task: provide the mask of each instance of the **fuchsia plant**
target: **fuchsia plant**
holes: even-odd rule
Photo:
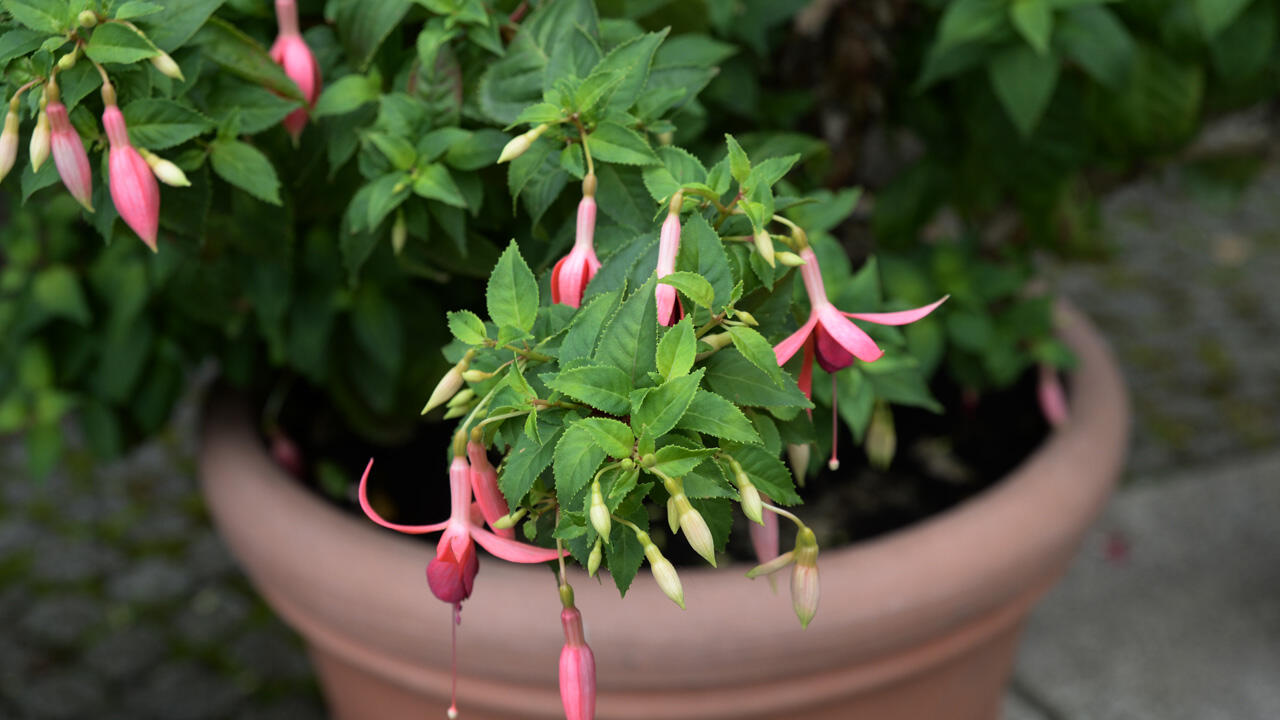
[[[121,217],[138,235],[153,252],[157,251],[157,236],[159,225],[160,201],[158,184],[150,165],[131,144],[124,118],[116,103],[115,92],[110,82],[104,78],[102,93],[105,108],[102,119],[110,144],[109,157],[109,183],[112,200]]]
[[[551,280],[552,302],[565,304],[574,308],[579,307],[586,287],[600,267],[595,251],[593,242],[597,208],[595,197],[597,182],[595,175],[589,173],[584,179],[582,185],[583,197],[578,206],[574,247],[572,251],[554,265]]]
[[[293,111],[282,122],[296,145],[308,120],[309,112],[319,96],[323,84],[319,67],[310,48],[300,34],[296,0],[274,0],[279,33],[270,50],[270,57],[284,69],[285,73],[299,88],[305,101],[305,106]]]

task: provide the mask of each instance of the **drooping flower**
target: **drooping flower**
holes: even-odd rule
[[[367,480],[373,464],[371,460],[362,477],[358,492],[360,505],[367,516],[379,525],[408,534],[422,534],[443,531],[437,546],[436,556],[428,565],[427,576],[431,591],[441,600],[450,603],[458,603],[469,597],[478,566],[474,543],[479,543],[483,548],[499,558],[518,563],[540,563],[559,558],[561,553],[553,549],[542,548],[499,536],[480,527],[482,520],[473,516],[471,469],[463,451],[453,457],[450,468],[451,512],[448,520],[430,525],[412,526],[388,522],[375,512],[367,500]]]
[[[681,228],[679,215],[683,199],[683,192],[677,191],[671,199],[668,215],[661,228],[660,235],[659,252],[656,269],[656,276],[660,279],[674,272],[680,243]],[[658,322],[665,326],[674,326],[684,314],[674,286],[658,284],[655,290]]]
[[[595,660],[593,654],[585,639],[580,611],[574,607],[565,607],[560,614],[565,635],[565,643],[560,654],[559,675],[560,691],[566,720],[593,720],[595,711],[596,691]]]
[[[492,528],[494,533],[505,538],[515,538],[514,528],[495,528],[495,522],[509,513],[509,506],[498,485],[496,470],[490,462],[483,444],[481,430],[478,428],[472,431],[471,438],[467,444],[467,456],[470,463],[471,485],[485,522]]]
[[[747,578],[754,578],[763,575],[769,575],[787,566],[793,566],[791,581],[791,593],[794,610],[803,627],[807,627],[816,613],[820,595],[817,563],[818,547],[815,534],[808,526],[800,526],[797,531],[795,548],[757,566],[747,573]]]
[[[299,32],[296,0],[274,0],[279,31],[278,36],[270,50],[270,57],[284,69],[285,73],[299,88],[305,101],[305,106],[294,111],[285,117],[283,124],[296,144],[307,121],[309,112],[316,102],[322,87],[322,79],[319,67],[311,50]]]
[[[48,118],[50,137],[50,150],[59,174],[68,191],[83,206],[92,213],[92,175],[86,150],[80,137],[70,122],[65,105],[60,102],[57,87],[52,82],[47,85],[48,101],[45,110]]]
[[[596,181],[595,175],[588,175],[583,182],[583,197],[578,207],[574,246],[569,253],[555,264],[552,272],[551,291],[553,303],[562,303],[575,308],[579,307],[586,287],[601,266],[595,252],[593,243],[597,206],[594,196]]]
[[[157,238],[159,221],[160,201],[158,184],[150,166],[137,150],[131,145],[124,117],[114,101],[114,91],[106,84],[103,89],[104,101],[108,100],[103,113],[103,123],[110,145],[108,160],[109,172],[109,188],[113,203],[121,217],[153,252],[157,251]]]

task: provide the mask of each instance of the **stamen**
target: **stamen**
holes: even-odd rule
[[[447,712],[447,717],[451,720],[456,720],[459,716],[456,704],[457,674],[457,627],[461,621],[461,602],[453,603],[453,616],[451,626],[451,704]]]
[[[838,397],[836,376],[833,372],[831,376],[832,390],[831,394],[832,398],[832,441],[831,445],[832,451],[828,464],[829,469],[833,471],[838,470],[840,464],[837,455],[838,416],[837,411]]]

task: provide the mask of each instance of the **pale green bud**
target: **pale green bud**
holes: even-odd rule
[[[89,10],[84,10],[77,15],[77,23],[84,28],[92,28],[96,26],[98,22],[97,14]]]
[[[15,165],[19,142],[19,129],[20,119],[17,112],[9,110],[5,117],[3,132],[0,132],[0,180],[3,180]]]
[[[601,563],[603,554],[601,541],[598,538],[589,555],[587,565],[587,571],[590,576],[594,577],[598,571]]]
[[[448,408],[458,407],[466,404],[472,401],[476,396],[474,391],[469,388],[465,388],[453,396],[447,403]]]
[[[46,111],[41,109],[38,115],[37,120],[30,139],[29,150],[29,155],[33,171],[38,171],[42,164],[49,159],[51,147],[51,133],[49,120]]]
[[[818,547],[815,536],[809,527],[801,527],[797,533],[796,546],[794,551],[795,565],[792,572],[791,589],[793,607],[803,627],[807,627],[816,613],[819,600],[819,583],[817,563]]]
[[[799,267],[805,265],[806,261],[797,254],[787,251],[781,251],[776,253],[775,257],[777,261],[788,267]]]
[[[758,326],[758,322],[751,313],[744,310],[734,310],[734,317],[749,326],[755,327]]]
[[[891,463],[896,451],[896,432],[892,412],[886,403],[878,402],[868,425],[864,447],[869,461],[873,466],[882,470],[887,468]]]
[[[443,404],[450,399],[463,387],[464,381],[462,375],[468,368],[470,362],[474,355],[474,351],[468,351],[462,360],[449,370],[437,385],[422,411],[422,415]]]
[[[137,150],[147,163],[158,180],[168,185],[176,187],[189,187],[191,183],[183,171],[175,164],[158,156],[143,147]]]
[[[514,528],[527,512],[527,508],[518,508],[518,509],[499,518],[493,524],[494,529],[507,529]]]
[[[797,484],[800,488],[805,486],[805,480],[810,461],[811,449],[811,445],[807,444],[788,444],[786,449],[789,463]]]
[[[181,82],[186,81],[179,66],[168,53],[162,52],[151,58],[151,62],[156,69],[162,74],[170,78]]]
[[[589,520],[601,539],[608,543],[611,530],[611,519],[609,510],[604,500],[599,480],[594,480],[591,486],[591,491],[589,513]]]
[[[509,162],[524,154],[541,135],[548,129],[549,125],[544,123],[514,138],[505,145],[498,160],[498,164]]]
[[[775,253],[772,238],[769,232],[765,228],[754,233],[753,240],[756,250],[764,261],[771,267],[775,267]]]
[[[685,607],[682,586],[675,568],[663,555],[647,534],[642,531],[637,531],[636,536],[643,548],[646,558],[649,562],[652,573],[661,590],[683,610]]]

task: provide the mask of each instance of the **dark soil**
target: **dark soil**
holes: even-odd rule
[[[1035,401],[1035,373],[1027,373],[1016,386],[966,402],[959,388],[944,379],[935,384],[934,393],[947,410],[941,415],[910,408],[894,408],[898,452],[887,471],[870,468],[860,448],[842,426],[840,470],[823,471],[809,478],[802,493],[807,502],[796,511],[816,532],[821,546],[830,547],[886,534],[941,513],[990,487],[1018,465],[1042,442],[1048,430]],[[370,445],[355,438],[317,394],[294,389],[279,419],[302,456],[302,481],[330,501],[358,514],[354,488],[369,458],[376,457],[370,488],[371,502],[390,520],[410,525],[442,521],[448,513],[447,454],[453,423],[424,423],[413,444],[389,448]],[[729,554],[742,562],[754,560],[744,520],[740,516],[730,541]],[[677,564],[703,563],[683,542],[668,543],[664,551]],[[666,530],[665,515],[652,521],[654,540],[662,544]],[[789,548],[794,533],[786,522],[782,524],[783,549]],[[317,470],[323,463],[331,466],[327,472]]]

